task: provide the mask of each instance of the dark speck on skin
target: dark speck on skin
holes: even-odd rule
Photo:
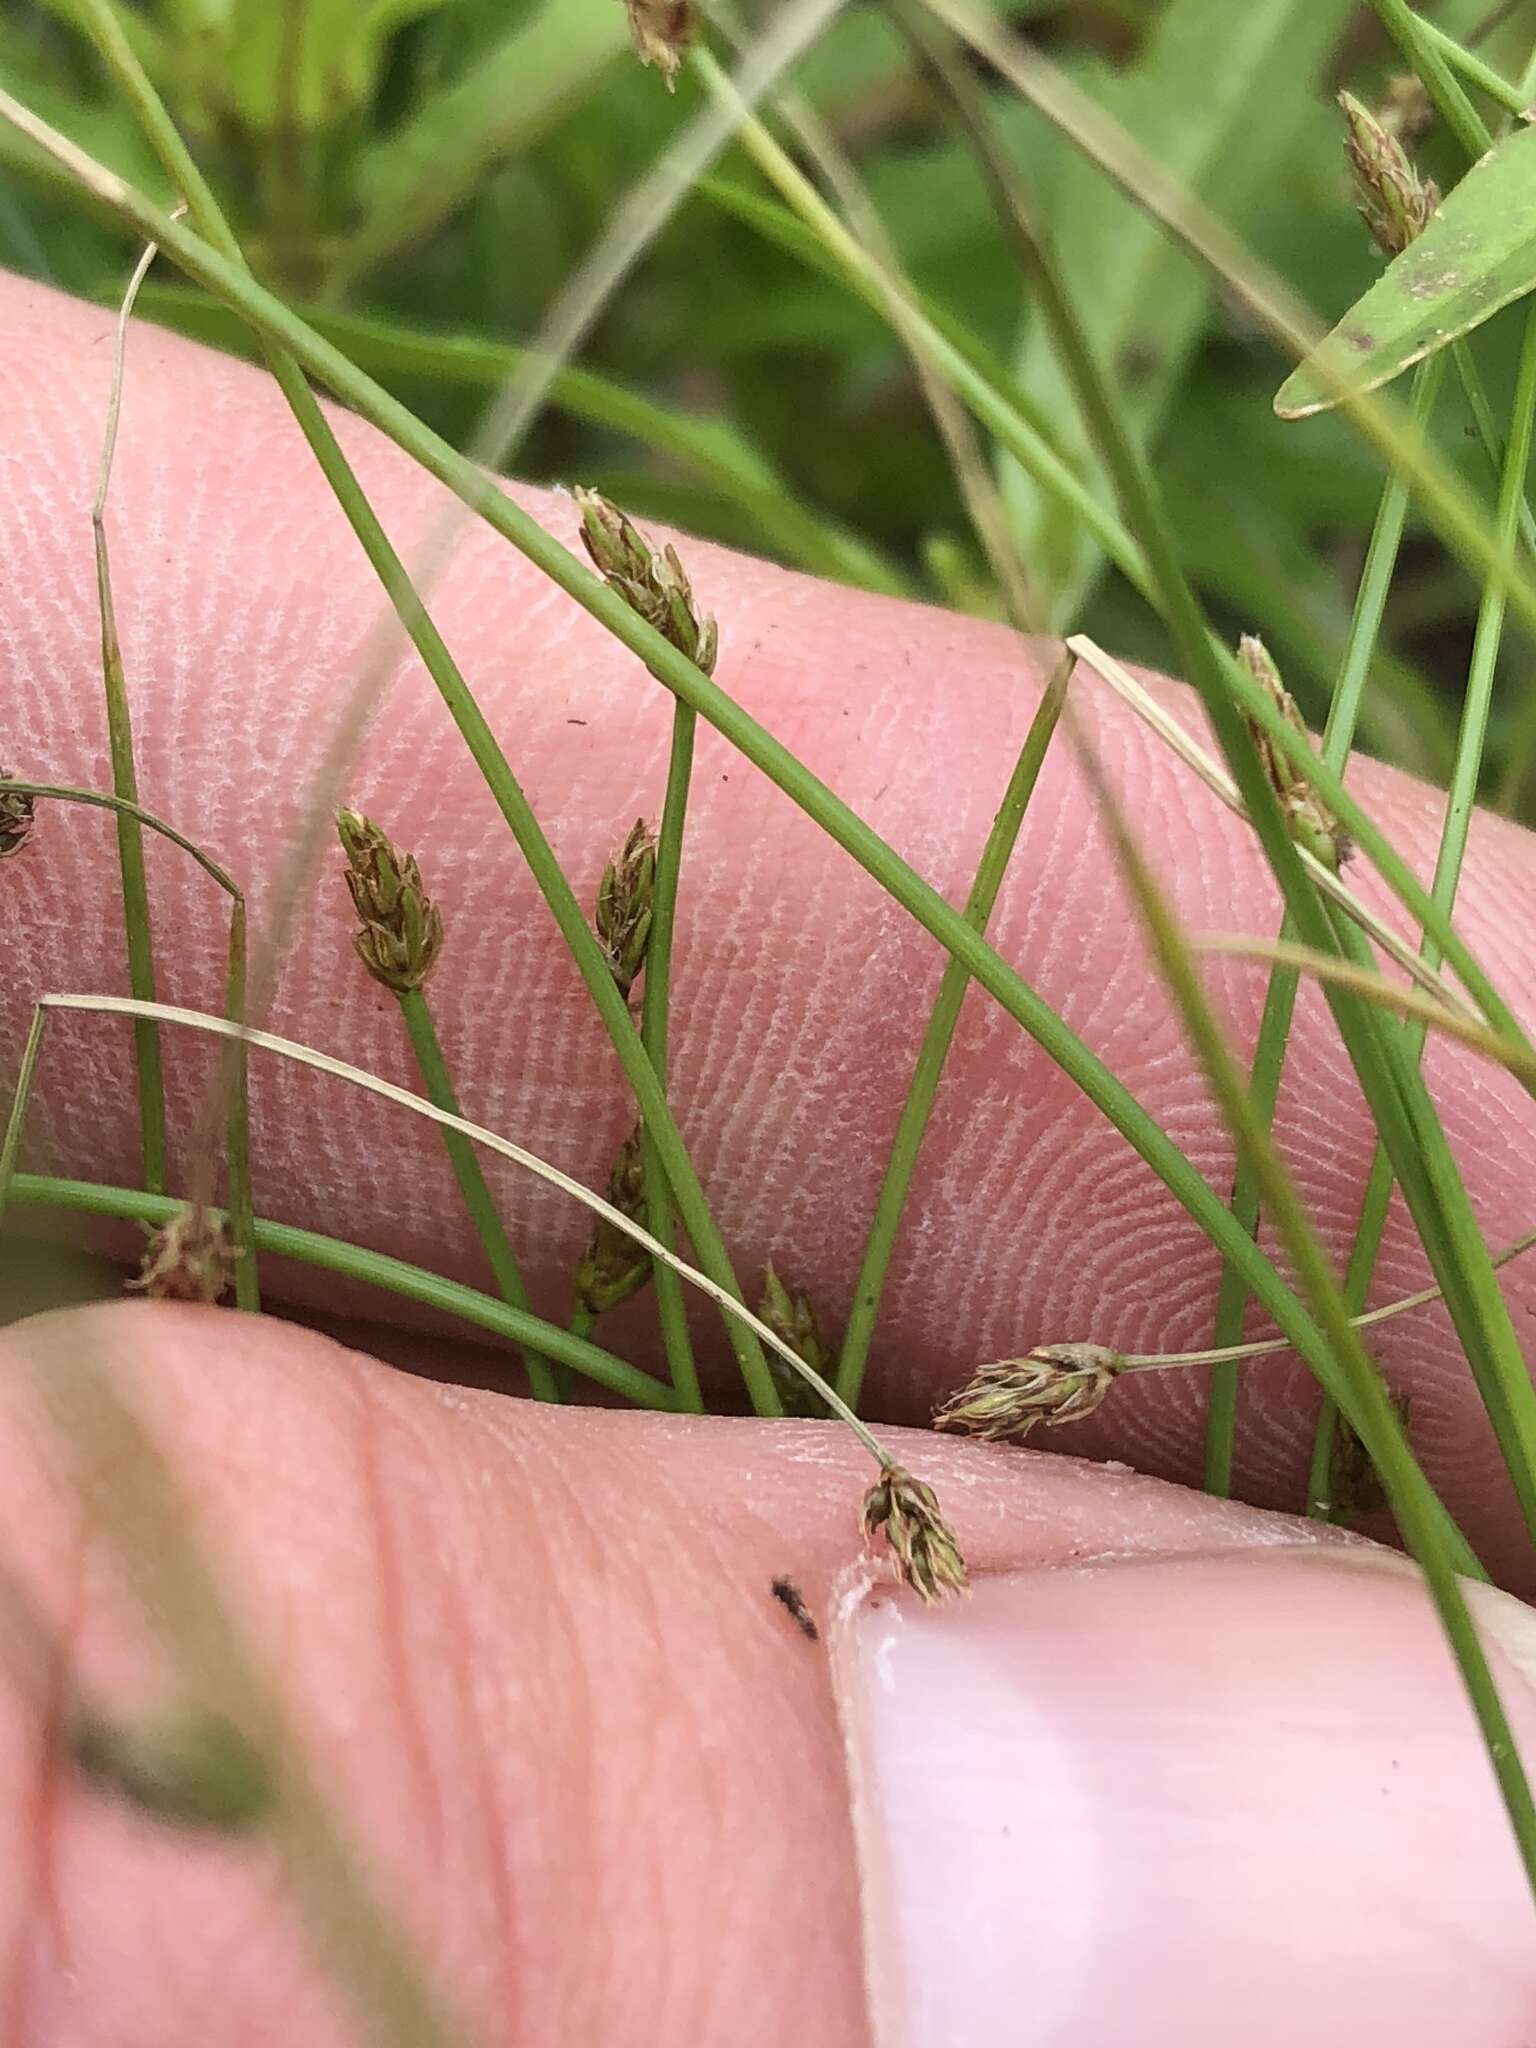
[[[775,1577],[771,1583],[771,1594],[782,1604],[804,1636],[812,1642],[819,1640],[819,1631],[799,1589],[793,1581],[786,1577]]]

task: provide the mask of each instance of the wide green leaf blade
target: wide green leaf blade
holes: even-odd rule
[[[1324,411],[1339,402],[1341,380],[1360,393],[1375,390],[1438,349],[1467,333],[1536,286],[1536,128],[1516,129],[1475,165],[1442,203],[1419,238],[1392,261],[1377,281],[1282,387],[1274,402],[1277,414],[1291,421]]]

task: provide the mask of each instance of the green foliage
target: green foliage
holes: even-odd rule
[[[241,0],[142,0],[124,18],[263,276],[314,305],[316,320],[431,425],[459,444],[633,184],[699,106],[686,73],[675,96],[628,60],[621,0],[380,0],[368,7]],[[629,508],[839,579],[998,611],[1000,604],[906,354],[880,313],[855,295],[742,154],[732,153],[663,234],[584,352],[560,377],[519,461],[534,478],[592,483]],[[1267,411],[1276,368],[1210,283],[1012,92],[989,83],[988,107],[1012,161],[1040,197],[1098,355],[1115,376],[1128,421],[1167,477],[1199,590],[1226,628],[1261,632],[1282,658],[1303,710],[1320,720],[1348,629],[1358,537],[1373,516],[1378,468],[1345,431],[1284,429]],[[1346,0],[1003,1],[1004,11],[1331,316],[1362,298],[1380,263],[1348,204],[1339,125],[1324,80],[1376,100],[1399,61],[1381,34],[1345,36]],[[880,6],[853,0],[797,71],[796,82],[852,160],[929,315],[1050,438],[1100,505],[1110,502],[1087,435],[976,170]],[[1365,743],[1423,773],[1445,769],[1458,648],[1472,627],[1476,589],[1442,575],[1393,594],[1377,656],[1386,688],[1365,706]],[[166,189],[78,29],[79,0],[15,0],[0,20],[0,82],[141,188]],[[1172,661],[1164,630],[1071,507],[1002,455],[998,470],[1043,613],[1065,623],[1093,591],[1093,627],[1130,655]],[[0,130],[0,261],[108,299],[119,293],[127,251],[115,230],[62,207],[58,174]],[[160,286],[144,302],[147,315],[233,346],[235,322],[193,294]],[[1476,341],[1497,406],[1513,380],[1510,343],[1497,320]],[[1517,18],[1477,46],[1482,60],[1515,76],[1529,41]],[[1456,407],[1444,406],[1436,432],[1457,461],[1474,461]],[[1440,25],[1465,36],[1483,11],[1470,1],[1438,10]],[[1489,785],[1503,786],[1504,722],[1495,719]],[[1445,182],[1445,145],[1432,135],[1422,151]],[[1513,801],[1530,779],[1510,770]]]
[[[1522,128],[1509,135],[1466,174],[1419,236],[1392,261],[1381,277],[1330,333],[1314,361],[1301,365],[1286,381],[1274,403],[1284,420],[1302,419],[1336,402],[1317,364],[1326,363],[1364,390],[1376,389],[1425,356],[1478,327],[1536,286],[1536,129]]]

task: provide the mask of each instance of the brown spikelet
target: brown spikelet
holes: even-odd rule
[[[232,1283],[235,1251],[226,1221],[206,1208],[191,1202],[150,1238],[138,1275],[127,1284],[152,1299],[196,1302],[210,1305],[219,1301]]]
[[[1078,1420],[1094,1412],[1106,1398],[1123,1364],[1120,1355],[1103,1347],[1085,1344],[1040,1346],[1024,1356],[981,1365],[969,1383],[940,1408],[934,1418],[936,1428],[968,1434],[989,1441],[1026,1437],[1038,1422],[1052,1427]]]
[[[934,1490],[899,1466],[889,1465],[865,1495],[862,1526],[869,1537],[882,1533],[901,1580],[928,1605],[969,1590],[965,1563],[954,1536],[942,1514]]]

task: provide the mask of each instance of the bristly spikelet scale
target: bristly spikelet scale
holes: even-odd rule
[[[579,487],[574,494],[582,516],[581,536],[587,552],[602,577],[628,606],[706,674],[712,674],[718,654],[718,629],[713,617],[699,617],[689,576],[671,544],[658,553],[633,524],[598,492]]]
[[[969,1591],[968,1575],[959,1546],[941,1511],[935,1491],[901,1467],[889,1464],[865,1496],[862,1521],[866,1537],[883,1536],[900,1578],[927,1605]]]
[[[348,860],[347,885],[362,928],[353,937],[358,956],[375,980],[399,995],[421,987],[433,969],[444,937],[440,912],[425,890],[415,857],[396,848],[385,833],[362,813],[345,807],[336,813],[338,835]]]
[[[1357,209],[1379,247],[1389,258],[1401,253],[1421,234],[1442,198],[1437,185],[1420,177],[1397,136],[1351,94],[1342,91],[1338,100],[1346,121],[1346,152],[1350,167]]]
[[[614,983],[627,1000],[643,967],[652,921],[656,864],[656,835],[644,819],[636,820],[624,843],[605,868],[599,885],[593,926],[602,945]]]
[[[787,1287],[771,1263],[765,1269],[758,1315],[765,1325],[826,1381],[832,1379],[836,1370],[836,1350],[824,1340],[815,1307],[804,1292]],[[821,1419],[831,1412],[812,1386],[776,1353],[768,1352],[769,1367],[788,1415]]]
[[[1322,802],[1310,784],[1276,748],[1262,728],[1253,720],[1248,720],[1249,730],[1267,780],[1276,795],[1292,837],[1335,873],[1348,860],[1353,850],[1352,842],[1332,812]],[[1255,635],[1244,635],[1239,644],[1238,659],[1292,729],[1311,742],[1304,722],[1263,642]]]
[[[0,860],[18,856],[30,841],[35,827],[35,800],[31,795],[10,791],[0,791]],[[8,778],[12,771],[0,768],[0,779]]]
[[[582,1308],[595,1318],[638,1292],[651,1277],[653,1261],[650,1252],[605,1217],[599,1217],[575,1273],[575,1291]],[[646,1213],[646,1200],[640,1126],[636,1126],[621,1146],[608,1182],[607,1199],[622,1214],[639,1223]]]
[[[138,1275],[127,1284],[151,1299],[183,1301],[212,1305],[218,1302],[232,1285],[235,1250],[226,1220],[198,1204],[190,1203],[150,1238]]]
[[[1038,1422],[1053,1427],[1083,1419],[1102,1405],[1124,1364],[1121,1355],[1104,1347],[1087,1344],[1062,1344],[1038,1347],[1022,1357],[991,1362],[980,1367],[969,1382],[937,1411],[933,1420],[937,1429],[960,1432],[988,1441],[1025,1438]]]

